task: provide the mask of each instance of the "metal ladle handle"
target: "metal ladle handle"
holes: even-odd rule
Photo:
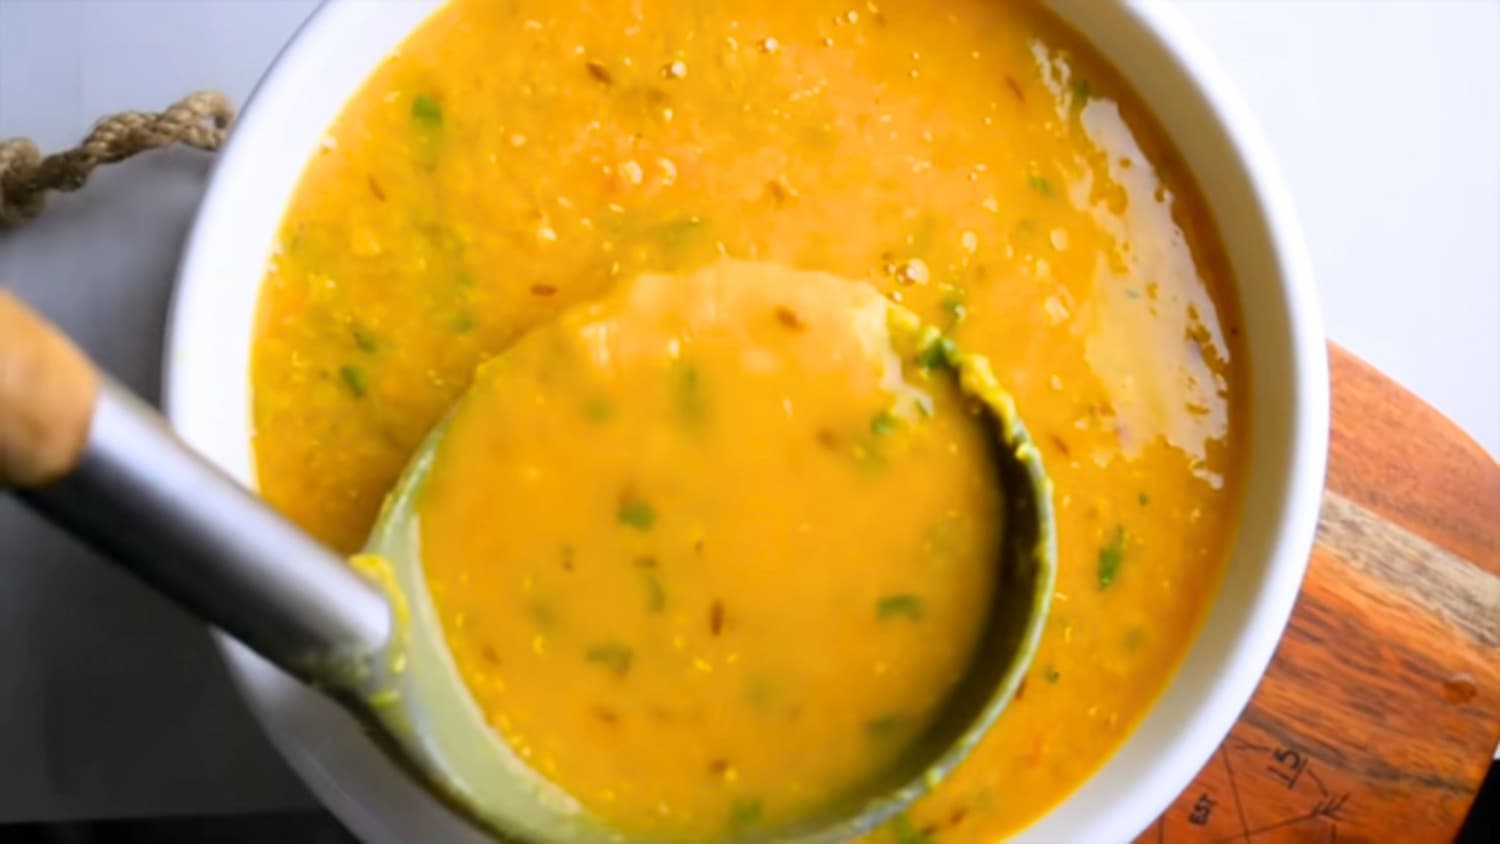
[[[299,678],[315,680],[333,663],[379,651],[390,633],[390,614],[384,597],[341,559],[178,440],[155,410],[99,372],[68,339],[0,287],[0,489],[13,489],[33,508],[106,553],[196,615],[222,629]]]

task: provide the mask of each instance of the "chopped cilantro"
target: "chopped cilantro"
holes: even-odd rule
[[[916,828],[912,823],[908,815],[904,813],[894,817],[890,823],[890,829],[897,844],[933,844],[933,838],[925,832]]]
[[[368,393],[368,378],[363,369],[354,365],[346,365],[341,367],[338,373],[340,379],[345,388],[356,398],[362,398]]]
[[[689,424],[700,424],[707,414],[707,403],[700,370],[693,363],[683,364],[676,369],[676,382],[677,400],[679,415]]]
[[[629,672],[633,659],[633,652],[630,648],[614,643],[607,643],[590,647],[586,652],[585,656],[588,661],[606,667],[617,675],[622,676]]]
[[[614,408],[610,400],[600,397],[591,398],[584,406],[583,414],[588,421],[597,423],[607,421],[614,414]]]
[[[1108,589],[1118,577],[1124,556],[1125,532],[1123,526],[1117,528],[1110,540],[1100,550],[1098,554],[1098,582],[1101,590]]]
[[[913,621],[918,620],[922,617],[923,611],[921,599],[915,595],[903,593],[884,596],[878,600],[876,608],[879,619],[890,619],[899,616],[904,616]]]
[[[432,96],[424,93],[416,95],[412,102],[411,109],[411,115],[418,123],[430,128],[435,128],[441,125],[443,120],[443,112],[440,103]]]
[[[664,611],[666,604],[666,593],[660,577],[653,571],[645,571],[643,575],[643,581],[646,594],[646,602],[648,611],[653,614],[658,614]]]
[[[890,713],[865,722],[866,733],[871,737],[877,739],[882,739],[890,737],[900,732],[907,724],[907,719],[902,713]]]
[[[944,296],[939,302],[939,306],[950,319],[950,325],[956,325],[964,320],[967,315],[967,308],[963,296],[957,292],[953,292]]]
[[[1072,102],[1075,107],[1081,107],[1091,99],[1092,95],[1092,91],[1091,86],[1088,80],[1079,79],[1073,82],[1070,89],[1072,94]]]
[[[361,350],[368,353],[373,353],[378,350],[379,344],[375,334],[358,323],[351,325],[351,331],[353,339],[357,347]]]
[[[759,821],[763,814],[763,803],[757,798],[735,798],[730,808],[729,824],[731,829],[740,830],[753,825]]]
[[[651,505],[643,500],[633,498],[622,501],[617,512],[617,516],[620,522],[641,531],[647,531],[651,529],[656,519],[656,512]]]
[[[926,344],[917,354],[916,361],[919,366],[925,369],[933,369],[953,365],[956,361],[958,354],[957,346],[952,339],[942,335],[937,335]]]

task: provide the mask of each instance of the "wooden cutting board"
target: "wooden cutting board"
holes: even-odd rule
[[[1294,614],[1268,672],[1230,735],[1192,784],[1137,842],[1163,844],[1323,842],[1445,842],[1454,840],[1487,770],[1500,733],[1500,467],[1456,426],[1392,381],[1336,346],[1331,346],[1332,430],[1328,476],[1315,548]]]

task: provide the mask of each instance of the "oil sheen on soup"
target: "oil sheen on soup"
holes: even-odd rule
[[[1060,575],[1046,632],[1022,692],[968,761],[930,795],[873,837],[889,841],[988,841],[1023,827],[1078,786],[1126,737],[1170,679],[1214,595],[1232,537],[1247,390],[1228,270],[1201,198],[1142,104],[1078,37],[1029,2],[849,2],[456,0],[440,10],[379,68],[330,129],[291,203],[263,290],[252,361],[256,461],[262,494],[305,527],[346,552],[360,546],[382,498],[421,439],[473,379],[477,366],[562,309],[599,297],[644,273],[688,273],[726,259],[766,262],[864,280],[990,360],[1034,434],[1055,483]]]

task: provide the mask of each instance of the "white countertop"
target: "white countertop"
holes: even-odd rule
[[[1312,251],[1330,336],[1406,385],[1468,430],[1492,454],[1500,453],[1500,3],[1493,0],[1176,0],[1257,112],[1296,201]],[[0,666],[0,821],[269,810],[306,806],[310,800],[257,734],[197,624],[7,500],[0,500]],[[315,0],[0,0],[0,137],[27,135],[49,150],[75,143],[98,116],[123,109],[157,109],[198,87],[222,89],[239,103]],[[147,396],[156,396],[164,309],[179,249],[207,168],[203,155],[174,150],[102,171],[82,195],[53,200],[45,219],[0,237],[0,277],[64,326],[106,367]]]

